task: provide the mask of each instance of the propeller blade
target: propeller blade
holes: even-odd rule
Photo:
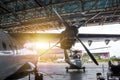
[[[53,10],[59,19],[64,25],[66,28],[69,28],[70,26],[60,15],[53,7]]]
[[[41,56],[45,54],[54,47],[55,47],[65,39],[60,39],[60,40],[48,49],[42,53],[40,53],[42,54],[38,56]]]
[[[77,36],[76,37],[80,42],[87,52],[90,57],[96,65],[99,65],[97,61],[91,53],[83,43]]]
[[[45,51],[40,55],[38,56],[41,56],[45,54],[54,47],[59,44],[62,40],[59,41],[47,50]]]
[[[84,22],[80,24],[78,28],[79,28],[83,25],[87,24],[88,22],[96,17],[100,14],[102,13],[100,12],[97,13],[93,16],[88,19]]]

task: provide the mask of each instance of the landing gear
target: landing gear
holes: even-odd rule
[[[102,73],[96,73],[97,80],[105,80],[105,79],[102,75]]]
[[[83,72],[85,72],[85,67],[83,67]]]
[[[39,74],[37,69],[37,65],[36,64],[34,71],[35,76],[35,80],[43,80],[43,74]]]
[[[66,71],[67,73],[69,68],[67,67],[66,67]]]

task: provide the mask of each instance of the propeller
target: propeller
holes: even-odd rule
[[[96,65],[99,65],[97,61],[92,54],[88,49],[78,37],[78,28],[80,28],[81,24],[79,27],[75,25],[70,26],[58,13],[53,7],[53,10],[59,19],[64,25],[66,28],[62,33],[62,38],[66,38],[68,40],[64,42],[70,42],[70,39],[72,44],[71,43],[70,47],[67,47],[70,48],[72,47],[73,44],[74,46],[75,40],[75,39],[79,39],[78,40],[82,45],[87,52],[89,56],[93,61]],[[89,20],[85,22],[85,23],[89,21],[91,19],[87,19]],[[66,47],[63,48],[67,49]],[[98,14],[97,13],[97,15],[98,15]],[[96,18],[96,15],[95,16]],[[93,17],[92,16],[92,18],[93,18]],[[63,45],[64,45],[64,44],[63,43]]]
[[[62,37],[60,41],[62,44],[63,42],[62,46],[63,44],[64,47],[61,48],[65,49],[63,50],[69,49],[75,44],[75,40],[78,39],[87,52],[90,57],[96,65],[99,65],[97,61],[87,48],[78,37],[78,27],[79,29],[82,25],[87,23],[87,22],[100,14],[100,12],[86,21],[86,22],[78,26],[74,25],[70,26],[58,13],[53,7],[53,10],[59,19],[64,25],[66,28],[62,33],[62,35],[61,33]],[[40,7],[41,7],[40,3],[36,2]],[[68,43],[66,45],[64,46],[64,44],[64,43]],[[58,44],[57,42],[55,45],[55,47],[57,43]],[[61,42],[61,41],[62,39],[63,41]],[[35,1],[36,1],[37,0],[35,0]]]

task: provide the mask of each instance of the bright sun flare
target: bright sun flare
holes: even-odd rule
[[[34,43],[27,43],[23,46],[26,48],[41,49],[48,49],[49,47],[49,43],[47,42],[36,42]]]
[[[49,43],[45,42],[38,42],[40,43],[35,43],[35,48],[38,49],[48,49],[49,47]]]

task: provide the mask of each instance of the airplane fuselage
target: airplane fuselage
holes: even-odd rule
[[[13,74],[21,67],[26,63],[28,62],[32,62],[34,64],[37,62],[38,58],[38,56],[36,55],[0,55],[0,80],[3,80]]]

